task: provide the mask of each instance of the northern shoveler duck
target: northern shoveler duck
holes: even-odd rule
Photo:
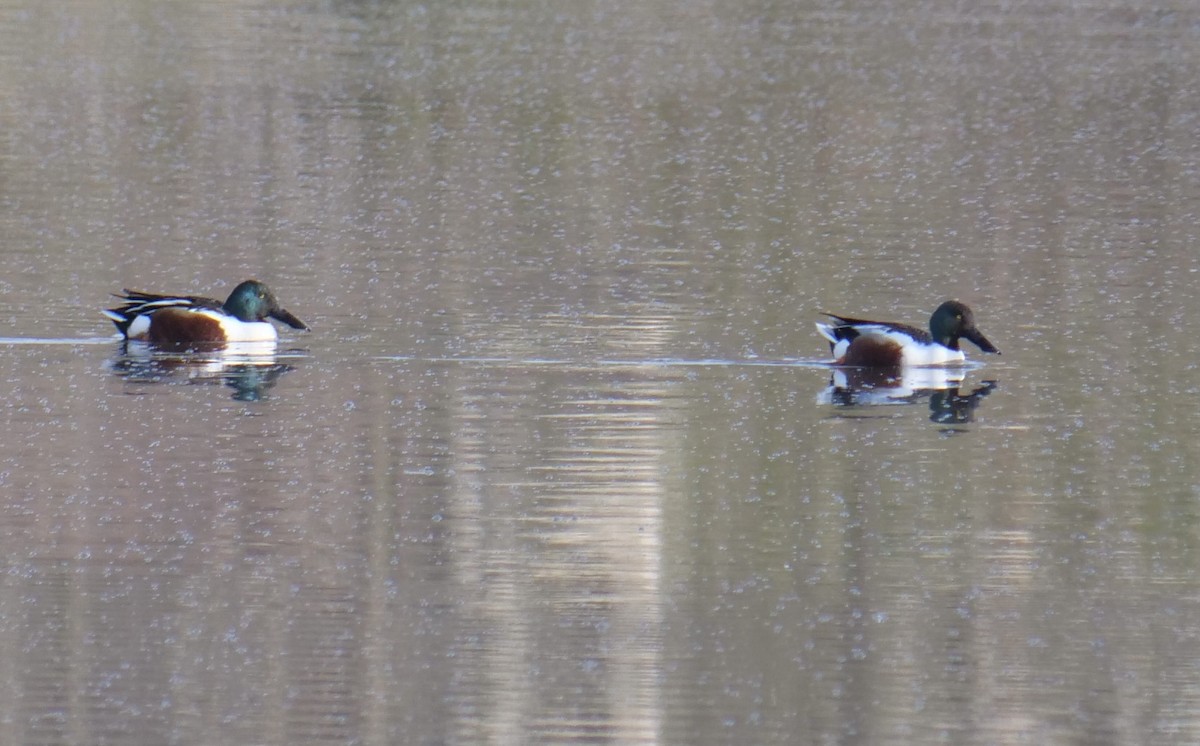
[[[296,329],[308,330],[308,326],[282,307],[266,285],[255,280],[247,280],[238,285],[223,304],[214,299],[198,296],[153,294],[125,289],[122,294],[113,294],[126,302],[118,308],[103,311],[127,339],[145,340],[155,344],[181,346],[235,342],[268,342],[277,340],[276,328],[265,319],[274,318]]]
[[[826,313],[835,323],[816,323],[818,331],[829,342],[837,365],[875,367],[924,366],[963,363],[966,357],[959,347],[959,340],[964,338],[974,343],[984,352],[1000,354],[999,350],[977,329],[971,309],[963,303],[951,300],[941,304],[930,318],[929,332],[908,325],[857,319]]]

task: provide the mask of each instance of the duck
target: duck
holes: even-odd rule
[[[123,305],[103,311],[126,340],[139,340],[158,345],[181,347],[248,342],[275,342],[278,337],[277,328],[266,319],[273,318],[293,328],[308,331],[307,325],[280,305],[275,296],[265,283],[252,279],[238,284],[224,303],[205,296],[156,294],[127,289],[112,295],[124,301]]]
[[[818,333],[830,343],[835,365],[862,367],[908,367],[964,364],[966,357],[959,344],[961,339],[967,339],[984,352],[999,355],[1000,351],[977,328],[973,311],[965,304],[956,300],[947,300],[937,307],[930,318],[928,331],[910,325],[861,319],[823,312],[833,323],[816,322]]]

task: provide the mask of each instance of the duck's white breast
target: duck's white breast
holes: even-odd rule
[[[916,342],[910,338],[902,335],[897,335],[902,345],[902,364],[909,366],[929,366],[961,363],[965,361],[965,354],[960,350],[953,350],[938,343],[924,344]]]
[[[220,324],[228,342],[259,342],[276,341],[278,337],[275,327],[269,322],[244,322],[234,317],[219,313],[205,310],[200,312],[217,319]]]

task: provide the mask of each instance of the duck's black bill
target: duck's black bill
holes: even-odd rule
[[[291,313],[284,309],[278,309],[270,314],[272,317],[289,326],[296,329],[309,330],[309,327]]]
[[[984,352],[1000,355],[1000,351],[981,333],[977,329],[973,329],[966,332],[963,336],[980,348]]]

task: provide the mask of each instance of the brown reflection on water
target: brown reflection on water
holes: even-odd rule
[[[463,362],[370,363],[373,390],[360,392],[351,411],[334,404],[363,380],[362,369],[300,359],[264,401],[237,401],[220,387],[185,385],[172,377],[134,381],[99,364],[110,351],[97,348],[91,360],[99,372],[60,401],[78,412],[97,411],[93,387],[112,388],[121,412],[84,423],[71,439],[105,438],[110,449],[83,453],[54,489],[38,489],[36,473],[6,474],[7,501],[0,505],[10,562],[0,599],[9,608],[0,635],[9,649],[8,685],[21,702],[10,706],[9,741],[166,743],[215,729],[232,742],[374,741],[507,742],[608,739],[623,743],[654,742],[659,731],[662,639],[661,579],[663,504],[671,476],[663,461],[678,447],[680,371],[662,366]],[[297,395],[319,378],[332,399]]]

